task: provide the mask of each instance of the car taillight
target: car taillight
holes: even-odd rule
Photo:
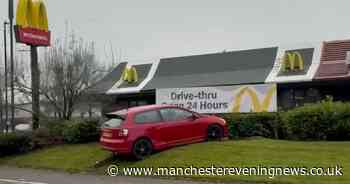
[[[119,132],[119,136],[122,137],[126,137],[128,134],[128,129],[121,129]]]

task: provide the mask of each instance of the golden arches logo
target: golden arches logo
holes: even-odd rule
[[[250,97],[252,104],[252,109],[250,109],[254,112],[265,112],[269,111],[269,107],[271,106],[272,100],[275,95],[276,91],[277,93],[277,89],[276,85],[273,85],[267,92],[262,102],[260,101],[256,91],[254,88],[248,87],[244,87],[240,88],[238,93],[236,94],[234,104],[232,110],[232,112],[240,112],[241,106],[242,101],[246,94],[247,95]]]
[[[25,28],[31,28],[40,30],[44,31],[48,31],[48,19],[47,14],[46,7],[43,1],[44,0],[19,0],[17,7],[16,22],[17,25],[22,27]]]
[[[138,74],[136,68],[132,66],[133,67],[126,67],[123,72],[121,77],[123,81],[127,81],[129,83],[137,83],[138,81]]]
[[[287,52],[283,58],[282,69],[284,71],[299,71],[304,70],[304,60],[302,56],[299,52]]]

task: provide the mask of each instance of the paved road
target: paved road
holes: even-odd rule
[[[0,184],[204,184],[199,182],[182,181],[174,180],[165,180],[152,178],[134,177],[113,177],[92,175],[70,174],[51,171],[40,170],[24,169],[5,167],[0,166]]]

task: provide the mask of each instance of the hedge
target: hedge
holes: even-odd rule
[[[64,121],[60,120],[48,120],[41,123],[42,126],[34,134],[38,134],[39,140],[45,145],[46,143],[59,144],[64,144],[62,143],[71,144],[79,143],[94,142],[99,140],[100,131],[98,123],[100,119],[73,119]]]
[[[280,125],[279,121],[279,117],[277,113],[253,113],[249,114],[225,114],[221,115],[229,124],[229,130],[231,138],[244,137],[261,136],[271,138],[275,138],[277,139],[283,136]]]
[[[261,136],[271,138],[299,140],[332,140],[341,141],[350,140],[350,103],[337,102],[333,102],[331,98],[318,103],[310,104],[287,111],[276,113],[260,113],[238,114],[225,114],[221,116],[229,123],[230,132],[230,136],[234,138],[241,137]]]
[[[13,154],[17,154],[27,152],[31,150],[32,149],[31,138],[29,135],[23,134],[7,133],[9,134],[0,134],[0,156],[4,156]]]
[[[0,156],[3,156],[22,153],[36,149],[44,148],[49,146],[63,144],[71,144],[80,143],[95,142],[99,140],[99,129],[98,125],[97,120],[89,121],[91,120],[73,120],[69,121],[47,121],[44,123],[40,123],[43,125],[38,129],[31,133],[23,134],[18,133],[0,134]]]
[[[51,129],[46,127],[40,127],[40,128],[34,131],[32,135],[32,140],[34,149],[42,148],[47,147],[52,145],[56,145],[63,144],[64,142],[64,140],[62,134],[57,133],[55,129]],[[62,125],[60,126],[58,125],[54,127],[58,127],[60,128],[64,126]]]
[[[330,99],[329,99],[316,104],[309,104],[283,113],[282,120],[288,134],[288,139],[307,140],[336,140],[340,141],[345,140],[350,140],[350,103],[334,102]]]
[[[100,136],[99,129],[97,121],[84,121],[86,122],[78,121],[72,121],[70,122],[65,122],[66,127],[65,128],[62,133],[65,144],[66,143],[72,144],[81,143],[91,142],[98,141]]]

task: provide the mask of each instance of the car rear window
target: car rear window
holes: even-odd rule
[[[125,116],[124,115],[110,114],[105,114],[104,123],[102,124],[102,128],[116,128],[120,126],[121,126],[125,119]]]
[[[116,118],[111,118],[113,119],[109,119],[103,123],[102,128],[116,128],[120,126],[121,126],[122,122],[123,124],[124,119]]]

